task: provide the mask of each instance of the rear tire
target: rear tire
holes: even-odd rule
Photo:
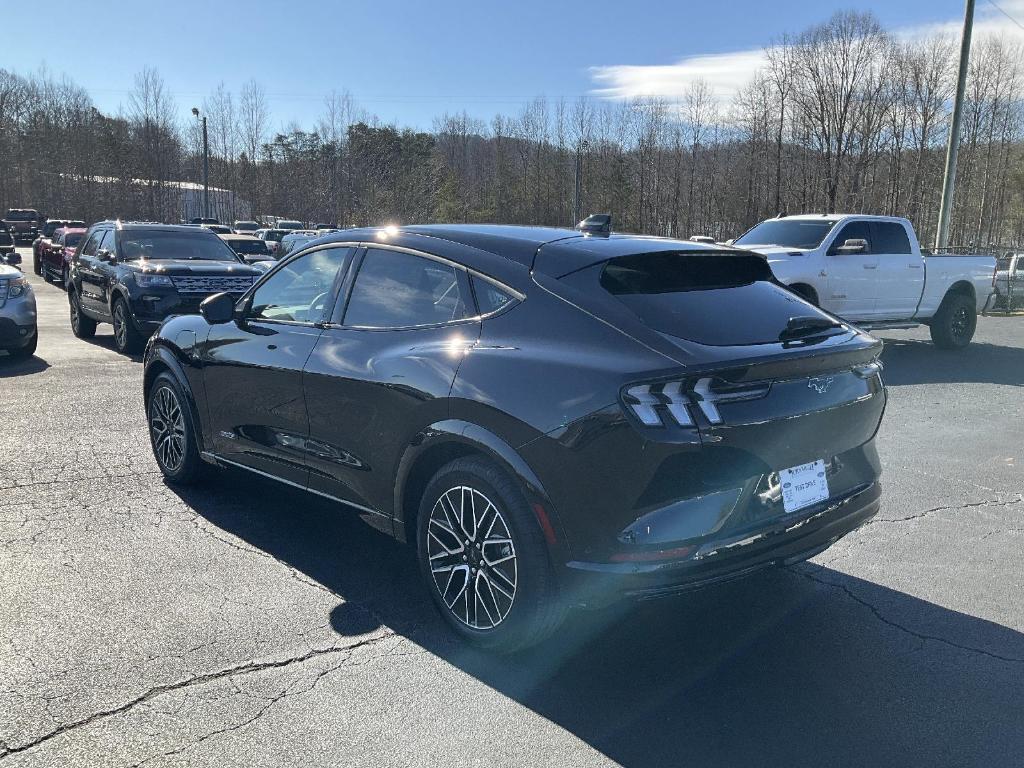
[[[74,336],[81,339],[89,339],[95,336],[97,325],[96,321],[84,315],[80,303],[77,291],[72,288],[68,292],[70,311],[70,318],[72,331]]]
[[[551,634],[564,619],[565,611],[549,560],[544,536],[519,485],[506,473],[484,458],[468,457],[452,461],[437,472],[422,494],[417,522],[417,547],[422,577],[444,621],[461,639],[478,646],[508,653],[534,644]]]
[[[189,485],[197,483],[207,474],[207,465],[199,455],[197,425],[193,422],[188,399],[182,387],[170,373],[163,372],[154,379],[147,394],[147,420],[154,457],[162,473],[168,482],[180,485]]]
[[[938,310],[930,323],[930,333],[933,343],[941,349],[962,349],[968,346],[976,330],[977,320],[975,303],[972,298],[963,294],[949,294],[943,300]]]
[[[143,338],[136,328],[131,318],[131,313],[124,299],[118,298],[114,303],[112,314],[112,321],[114,332],[115,348],[122,354],[129,355],[137,353],[143,346]]]

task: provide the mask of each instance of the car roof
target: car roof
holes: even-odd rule
[[[252,235],[236,233],[218,233],[218,236],[225,240],[259,241],[260,239]]]
[[[707,251],[718,252],[735,250],[725,246],[659,237],[621,233],[607,235],[592,235],[568,228],[533,226],[478,224],[436,224],[365,228],[340,231],[321,238],[322,242],[373,241],[413,245],[412,240],[428,237],[460,244],[503,257],[531,269],[536,269],[557,277],[618,256],[659,251]],[[419,247],[429,247],[421,242]]]
[[[217,234],[202,226],[175,224],[167,224],[155,222],[136,222],[130,221],[108,220],[109,221],[100,222],[95,226],[106,225],[112,225],[121,230],[159,230],[194,234],[199,233],[208,233],[215,236]]]

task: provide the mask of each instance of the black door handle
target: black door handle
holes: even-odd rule
[[[268,344],[267,347],[268,350],[275,350],[277,349],[277,345],[275,344]]]

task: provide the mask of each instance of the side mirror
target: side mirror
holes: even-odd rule
[[[209,297],[202,301],[199,307],[200,313],[205,320],[212,325],[227,323],[233,319],[235,310],[235,300],[230,294],[222,292]]]
[[[727,246],[733,246],[735,242],[735,238],[728,238],[730,239],[726,240],[724,244]]]
[[[866,253],[868,249],[868,244],[866,240],[862,239],[847,239],[842,245],[835,249],[835,253],[847,255],[851,254]]]
[[[105,262],[111,262],[111,263],[115,261],[115,257],[113,253],[107,249],[99,249],[96,254],[98,260]]]

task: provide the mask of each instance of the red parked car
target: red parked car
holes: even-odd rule
[[[83,228],[60,228],[55,230],[49,243],[42,245],[40,252],[40,273],[47,282],[58,282],[62,287],[66,287],[69,267],[75,251],[87,230]]]
[[[81,220],[53,219],[48,219],[42,226],[39,231],[38,237],[32,242],[33,254],[33,270],[37,275],[41,274],[40,261],[42,250],[51,244],[54,233],[61,228],[86,228],[85,222]]]

